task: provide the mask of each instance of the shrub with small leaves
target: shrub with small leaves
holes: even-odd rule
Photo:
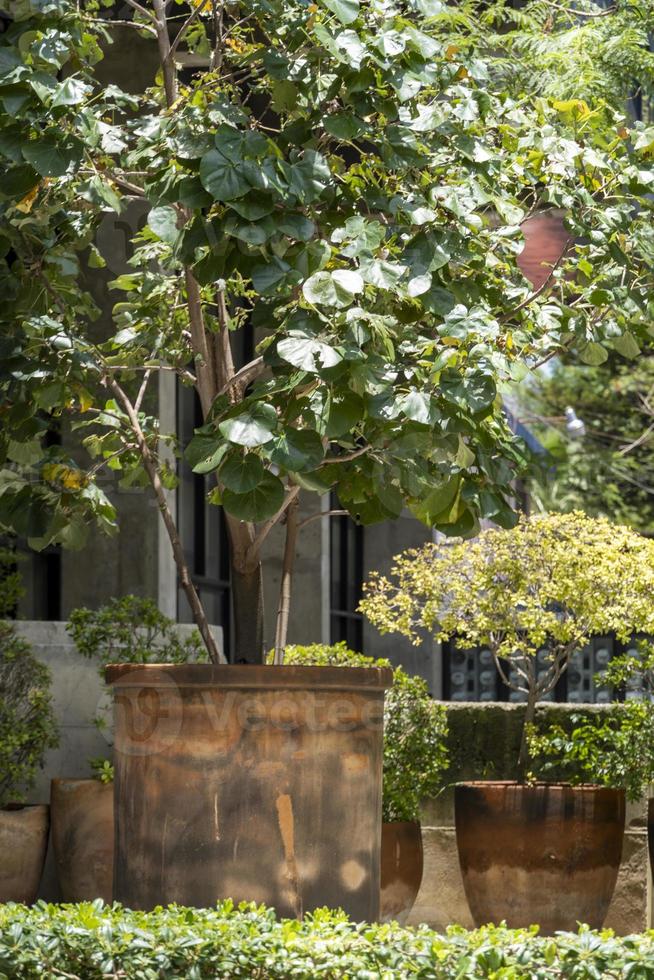
[[[572,730],[557,723],[541,734],[534,728],[530,729],[529,739],[532,773],[538,778],[554,777],[575,785],[590,783],[616,788],[624,788],[629,799],[635,801],[643,798],[646,794],[648,786],[654,779],[654,709],[650,703],[635,700],[615,705],[601,715],[585,716],[576,714],[571,716]]]
[[[0,906],[0,977],[7,980],[119,980],[305,980],[543,980],[599,980],[603,978],[650,980],[654,973],[654,932],[617,938],[610,930],[595,933],[582,926],[577,933],[559,933],[554,937],[539,936],[537,928],[514,930],[490,925],[472,932],[455,926],[442,935],[426,927],[405,928],[392,924],[353,923],[341,912],[322,909],[306,915],[302,921],[277,919],[271,909],[244,904],[236,909],[229,900],[207,910],[172,906],[148,912],[131,911],[97,902],[55,907],[41,902],[29,909],[15,904]]]
[[[26,790],[32,785],[38,767],[42,765],[45,752],[58,744],[58,733],[51,701],[49,669],[33,656],[29,644],[20,638],[11,624],[0,620],[0,808],[12,802],[23,802]]]
[[[206,654],[199,634],[195,630],[186,640],[179,637],[176,623],[160,611],[152,600],[131,595],[120,598],[112,598],[107,604],[96,610],[81,608],[74,610],[70,616],[67,631],[74,641],[80,654],[99,663],[102,672],[107,664],[120,662],[125,663],[181,663],[206,660]]]
[[[384,717],[383,784],[383,820],[388,821],[418,821],[421,800],[436,795],[444,785],[442,777],[448,763],[446,744],[447,730],[447,716],[445,707],[435,702],[429,694],[426,682],[421,678],[409,675],[399,666],[393,669],[393,686],[386,692]],[[288,646],[285,652],[285,664],[311,664],[317,666],[377,667],[392,667],[388,660],[369,657],[349,650],[345,642],[332,645]]]

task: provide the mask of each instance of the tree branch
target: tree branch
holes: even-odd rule
[[[197,626],[201,634],[212,663],[220,663],[220,656],[203,607],[198,594],[192,582],[183,547],[167,499],[156,461],[149,447],[134,407],[125,391],[111,375],[105,374],[104,381],[113,393],[117,401],[121,403],[129,420],[147,474],[156,498],[160,513],[170,540],[182,587],[187,597]]]
[[[216,298],[219,328],[219,332],[215,349],[215,365],[217,381],[217,387],[223,388],[227,386],[230,393],[230,400],[235,401],[236,394],[233,390],[232,380],[235,374],[235,370],[229,334],[229,327],[230,319],[224,290],[219,290]],[[238,395],[242,394],[239,388]]]
[[[297,523],[298,530],[300,530],[309,524],[317,520],[325,517],[346,516],[351,516],[347,510],[342,510],[336,509],[324,512],[320,512],[310,516]]]
[[[169,59],[172,59],[181,41],[189,28],[198,17],[210,1],[211,0],[201,0],[180,28],[173,41],[168,55]]]
[[[165,89],[166,101],[169,108],[173,105],[177,97],[177,76],[173,60],[170,56],[171,47],[164,0],[152,0],[155,13],[154,19],[157,35],[157,39]],[[127,0],[133,4],[137,0]]]
[[[287,641],[292,582],[292,575],[296,552],[298,525],[297,518],[298,502],[297,495],[289,503],[286,513],[286,534],[282,570],[276,628],[274,660],[275,665],[282,665],[284,658],[284,652]]]
[[[156,25],[157,23],[157,17],[151,11],[144,7],[139,3],[135,0],[126,0],[129,6],[151,21]]]
[[[252,541],[248,549],[248,560],[253,563],[259,560],[258,554],[265,540],[272,529],[280,520],[289,506],[297,496],[300,490],[300,486],[294,485],[287,488],[286,497],[282,505],[274,516],[265,522]]]
[[[336,464],[351,461],[363,455],[371,450],[371,446],[367,445],[351,452],[337,456],[325,458],[320,465]]]
[[[213,359],[210,354],[204,318],[200,288],[189,267],[184,269],[192,347],[196,358],[197,388],[205,420],[216,396],[217,388]]]
[[[243,392],[251,382],[262,374],[265,369],[263,356],[258,356],[235,372],[232,378],[221,387],[218,392],[218,396],[222,395],[228,392],[233,386],[238,385]]]

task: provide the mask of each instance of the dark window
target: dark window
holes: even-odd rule
[[[356,611],[361,600],[363,579],[363,559],[364,529],[347,516],[330,517],[330,566],[331,570],[330,593],[330,628],[331,642],[345,641],[349,648],[363,653],[363,616]],[[338,499],[332,494],[331,509],[338,509]]]
[[[211,624],[222,626],[224,649],[227,654],[231,647],[231,608],[229,554],[226,526],[222,508],[208,503],[207,495],[215,484],[212,476],[195,474],[183,459],[178,466],[179,483],[177,495],[177,517],[179,530],[192,578]],[[194,429],[202,425],[202,417],[198,398],[194,390],[180,384],[178,388],[177,407],[177,429],[184,446],[192,439]],[[178,588],[178,620],[192,623],[193,619],[184,591]]]
[[[454,701],[522,701],[524,697],[512,691],[504,684],[497,671],[490,650],[482,648],[464,650],[455,643],[447,643],[443,645],[444,663],[444,699]],[[545,700],[575,703],[606,703],[612,700],[611,691],[595,682],[595,677],[603,671],[612,657],[623,651],[613,636],[595,637],[589,645],[575,654],[554,690]],[[538,659],[543,670],[547,667],[546,650],[539,652]]]

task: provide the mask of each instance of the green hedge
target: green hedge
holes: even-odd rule
[[[271,911],[246,905],[236,909],[228,902],[208,911],[175,907],[143,914],[103,905],[99,902],[59,907],[40,903],[31,909],[11,904],[0,907],[0,979],[7,980],[183,980],[220,980],[242,978],[374,980],[417,978],[436,980],[466,980],[477,977],[498,980],[569,978],[573,980],[598,980],[621,977],[639,980],[654,978],[654,932],[620,939],[608,932],[560,934],[555,940],[538,936],[535,930],[516,931],[490,927],[473,932],[453,927],[444,937],[424,927],[413,929],[384,925],[351,924],[343,914],[321,910],[299,922],[277,920]]]

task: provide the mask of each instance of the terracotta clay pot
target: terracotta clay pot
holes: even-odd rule
[[[381,897],[380,918],[382,922],[395,921],[404,925],[414,904],[421,884],[423,871],[423,854],[421,828],[418,822],[398,822],[382,823],[381,852]]]
[[[0,903],[5,903],[10,901],[27,904],[33,903],[36,899],[46,857],[49,829],[49,807],[45,805],[11,807],[0,811]]]
[[[99,897],[108,903],[112,901],[113,878],[114,841],[113,784],[106,785],[95,779],[54,779],[51,783],[51,810],[53,846],[62,901],[67,902],[91,901]]]
[[[341,907],[356,920],[375,920],[379,915],[383,697],[393,678],[390,669],[240,665],[125,665],[109,666],[106,675],[115,695],[115,792],[116,838],[114,899],[143,910],[171,902],[203,907],[227,898],[268,903],[282,916],[298,916],[319,906]]]
[[[551,209],[535,213],[521,225],[525,243],[523,248],[517,259],[517,263],[524,275],[536,290],[541,288],[550,277],[552,269],[558,265],[567,249],[571,248],[572,240],[564,224],[565,211],[557,209]]]
[[[458,784],[455,788],[455,814],[456,834],[465,892],[473,919],[477,925],[505,920],[508,926],[517,928],[538,924],[544,934],[576,928],[578,921],[596,929],[602,926],[613,894],[621,858],[625,816],[625,796],[623,791],[601,787],[536,784],[525,786],[514,783],[476,782]]]

